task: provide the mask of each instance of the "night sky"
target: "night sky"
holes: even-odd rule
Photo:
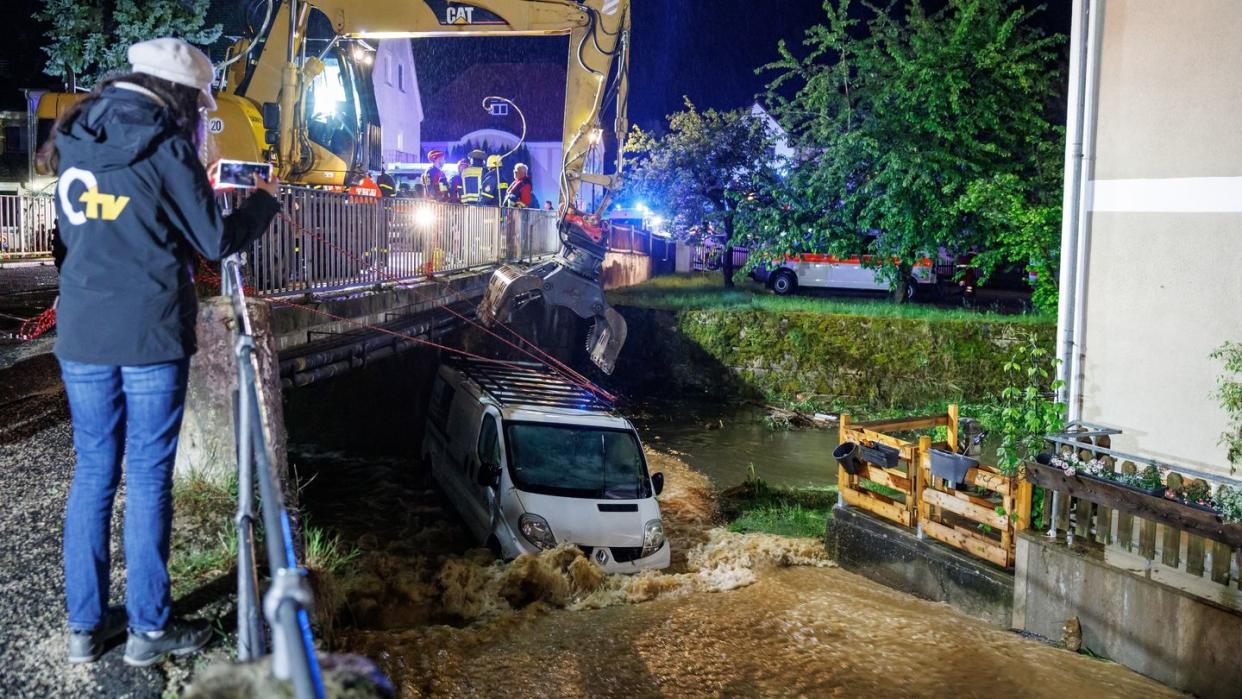
[[[801,42],[806,28],[823,18],[822,0],[632,0],[634,47],[631,74],[630,120],[649,129],[662,121],[663,116],[680,108],[683,94],[702,107],[732,108],[748,105],[771,76],[757,76],[754,69],[775,58],[777,41],[783,38],[792,45]],[[566,63],[567,40],[561,39],[448,39],[415,41],[415,54],[424,100],[432,96],[460,67],[474,62],[531,61]],[[21,87],[55,87],[41,72],[44,54],[38,49],[44,28],[33,20],[22,19],[18,35],[0,43],[0,107],[22,108]],[[1069,2],[1053,0],[1040,21],[1049,31],[1069,33]],[[27,18],[42,4],[40,0],[4,0],[7,17]],[[216,0],[212,15],[227,16],[247,0]],[[225,33],[238,31],[228,26]]]

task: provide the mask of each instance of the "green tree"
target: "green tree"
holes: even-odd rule
[[[47,41],[43,49],[49,55],[45,73],[62,79],[69,89],[93,82],[108,73],[124,69],[127,65],[126,51],[132,43],[165,36],[175,36],[202,47],[208,47],[219,39],[222,29],[220,25],[204,26],[210,0],[44,0],[44,7],[35,17],[49,25],[45,34]]]
[[[949,0],[942,9],[929,13],[919,0],[910,0],[903,9],[845,0],[826,1],[826,23],[808,29],[801,57],[782,42],[779,60],[761,69],[778,73],[769,85],[768,102],[802,156],[780,197],[787,205],[769,210],[767,225],[760,228],[770,257],[806,249],[843,254],[870,253],[901,299],[914,260],[935,256],[942,247],[950,253],[978,252],[977,264],[984,277],[1007,263],[1036,268],[1041,308],[1055,303],[1056,263],[1059,235],[1061,130],[1045,117],[1057,88],[1056,49],[1062,37],[1046,35],[1030,21],[1038,10],[1025,10],[1014,0]]]
[[[626,145],[627,161],[624,197],[643,200],[666,215],[670,230],[681,237],[705,234],[710,229],[724,234],[726,243],[723,259],[724,284],[733,285],[732,244],[738,240],[739,224],[750,219],[763,205],[765,193],[773,187],[777,179],[773,153],[773,136],[766,123],[746,110],[719,111],[714,109],[700,111],[686,98],[686,109],[669,116],[667,131],[659,134],[634,127]]]

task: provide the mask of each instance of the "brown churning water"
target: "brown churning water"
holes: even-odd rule
[[[502,564],[485,552],[426,554],[462,535],[445,521],[419,529],[418,540],[366,552],[348,589],[334,646],[375,658],[405,696],[894,696],[1123,697],[1178,695],[1123,668],[1044,645],[960,615],[946,606],[916,599],[833,567],[818,540],[732,533],[717,527],[712,483],[671,456],[651,452],[652,471],[664,471],[668,485],[661,499],[666,528],[677,554],[670,570],[629,576],[606,575],[569,545]]]

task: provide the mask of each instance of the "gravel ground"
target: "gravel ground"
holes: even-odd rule
[[[72,666],[65,661],[66,650],[61,540],[63,510],[71,481],[74,459],[68,411],[53,357],[44,354],[0,373],[0,489],[6,500],[0,511],[0,697],[162,697],[167,687],[180,688],[200,659],[171,660],[146,669],[130,668],[122,663],[122,646],[112,648],[95,664]],[[114,511],[112,546],[113,552],[112,602],[122,604],[125,571],[120,539],[124,492],[123,484]],[[218,596],[207,604],[229,603]]]
[[[15,265],[0,265],[0,369],[5,369],[25,359],[51,351],[55,333],[54,328],[50,333],[35,341],[20,341],[12,338],[22,324],[22,320],[36,316],[51,305],[56,296],[58,279],[55,266],[23,263]]]

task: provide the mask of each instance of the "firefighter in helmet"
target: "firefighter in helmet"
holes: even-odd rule
[[[499,206],[504,200],[506,186],[501,177],[502,158],[498,155],[492,155],[487,158],[486,165],[486,170],[483,174],[479,203],[486,206]]]
[[[460,200],[463,205],[477,205],[481,203],[481,198],[485,176],[484,165],[485,152],[479,149],[470,151],[466,166],[461,171],[461,193]]]
[[[436,149],[428,152],[428,160],[432,165],[424,174],[422,178],[426,198],[437,201],[446,201],[449,197],[449,183],[443,171],[443,167],[445,155],[443,151]]]

